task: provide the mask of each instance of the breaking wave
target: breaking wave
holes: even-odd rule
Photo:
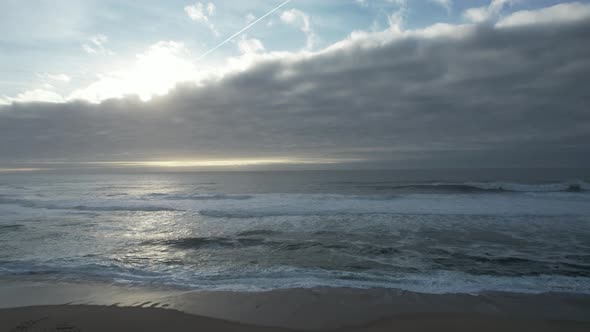
[[[378,190],[406,191],[429,192],[474,193],[483,192],[481,193],[492,192],[539,193],[560,192],[585,192],[590,191],[590,183],[582,181],[576,181],[572,182],[568,182],[541,184],[528,184],[505,182],[477,182],[455,183],[435,183],[413,184],[390,186],[373,186]]]
[[[475,275],[457,271],[434,271],[426,274],[420,273],[375,274],[370,272],[336,271],[312,268],[299,268],[287,266],[263,267],[252,266],[237,273],[226,274],[220,269],[194,271],[194,269],[170,271],[147,271],[141,269],[100,264],[89,264],[74,268],[49,265],[37,265],[4,263],[0,265],[0,276],[34,276],[49,280],[94,280],[136,285],[162,285],[187,289],[219,291],[261,291],[279,289],[327,287],[374,288],[389,288],[429,294],[476,294],[492,291],[536,294],[553,292],[564,293],[590,294],[590,278],[558,275],[503,276]]]

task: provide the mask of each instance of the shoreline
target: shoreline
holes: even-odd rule
[[[426,316],[430,322],[436,321],[443,325],[466,320],[476,324],[486,321],[488,325],[498,323],[498,328],[521,324],[562,324],[566,322],[590,327],[590,295],[576,294],[540,294],[482,293],[477,295],[459,294],[423,294],[391,289],[314,288],[308,289],[285,289],[260,292],[195,291],[158,288],[129,287],[109,284],[6,280],[0,278],[0,317],[10,318],[11,314],[32,317],[44,310],[58,316],[82,310],[73,308],[94,308],[87,310],[88,319],[103,315],[118,315],[133,311],[145,312],[155,310],[157,315],[167,315],[172,311],[199,318],[208,317],[217,321],[229,321],[252,326],[266,326],[311,331],[335,330],[356,327],[368,328],[372,324],[376,324],[381,328],[403,321],[410,325],[423,323]]]

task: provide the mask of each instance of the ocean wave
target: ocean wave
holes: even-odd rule
[[[230,210],[202,210],[198,213],[203,216],[215,218],[240,219],[275,217],[293,217],[316,216],[332,216],[345,215],[349,216],[358,215],[363,215],[384,214],[377,212],[366,212],[350,210],[345,211],[329,210],[306,210],[300,209],[291,211],[286,209],[260,209],[258,210],[254,209],[250,210],[246,209],[241,210],[234,209]]]
[[[472,193],[498,193],[507,192],[524,193],[575,192],[585,192],[590,191],[590,184],[583,181],[575,181],[571,182],[567,182],[540,184],[529,184],[506,182],[476,182],[454,183],[424,183],[397,185],[377,185],[372,188],[380,190],[405,191],[430,192]]]
[[[69,208],[64,208],[69,209],[80,211],[94,211],[99,212],[103,211],[108,212],[119,212],[119,211],[123,212],[127,211],[132,212],[162,212],[181,211],[181,210],[173,208],[157,206],[88,206],[82,205]]]
[[[330,242],[315,240],[308,240],[276,239],[268,238],[268,234],[276,234],[281,232],[260,232],[252,231],[250,232],[243,232],[239,234],[247,234],[248,236],[242,235],[238,237],[212,237],[208,238],[200,237],[191,237],[165,240],[145,241],[141,245],[156,246],[167,246],[185,250],[216,249],[243,249],[253,247],[268,247],[274,251],[289,251],[306,250],[312,248],[328,250],[337,250],[370,257],[375,257],[392,256],[400,254],[402,251],[395,247],[364,243]],[[263,236],[265,237],[254,237],[254,235]]]
[[[190,207],[196,209],[201,217],[227,219],[297,218],[326,217],[350,218],[375,217],[393,215],[428,215],[481,216],[485,215],[504,216],[567,216],[590,215],[590,206],[587,197],[562,198],[564,197],[527,195],[512,197],[508,195],[471,195],[425,194],[424,193],[399,197],[395,199],[364,201],[349,197],[343,196],[337,199],[332,198],[325,200],[322,195],[308,197],[270,198],[252,207],[238,204],[214,206],[208,208]]]
[[[248,200],[254,197],[250,195],[229,195],[223,194],[207,195],[191,194],[187,195],[173,194],[157,193],[153,193],[148,195],[148,197],[152,197],[165,200],[184,200],[205,201],[212,200],[210,201],[223,200]]]
[[[210,238],[196,237],[156,241],[148,241],[143,243],[143,245],[159,245],[170,246],[179,249],[189,250],[210,249],[235,249],[253,247],[271,247],[272,250],[281,251],[290,251],[301,250],[314,247],[325,247],[329,249],[330,245],[321,243],[317,241],[285,241],[271,240],[263,238],[243,237],[236,238],[226,237],[214,237]]]
[[[266,244],[264,239],[235,239],[223,237],[213,237],[209,238],[201,237],[189,237],[185,238],[144,242],[143,245],[160,245],[169,246],[181,249],[192,249],[213,248],[217,247],[224,248],[235,248],[261,245]]]
[[[28,200],[24,199],[6,198],[6,195],[0,195],[0,204],[5,205],[18,205],[24,207],[35,207],[35,202]]]
[[[263,229],[259,229],[261,230],[249,230],[241,232],[236,235],[240,236],[268,236],[281,234],[281,232],[279,231]]]
[[[11,225],[0,225],[0,230],[7,230],[5,231],[18,230],[24,228],[25,226],[21,224],[13,224]]]
[[[590,184],[582,181],[577,181],[575,182],[569,182],[545,184],[525,184],[502,182],[480,182],[470,183],[470,185],[485,190],[496,190],[510,192],[581,192],[590,191]]]
[[[300,268],[289,266],[262,267],[254,265],[238,271],[234,270],[228,271],[218,267],[213,269],[200,269],[196,271],[192,268],[156,271],[138,268],[124,267],[111,264],[90,264],[66,267],[49,264],[40,265],[14,262],[6,264],[0,263],[0,276],[27,276],[44,280],[93,280],[122,284],[178,287],[184,289],[223,291],[239,291],[252,292],[282,289],[328,287],[367,289],[372,288],[396,289],[427,294],[479,294],[487,292],[506,292],[535,294],[550,293],[563,293],[590,294],[590,278],[548,274],[523,276],[506,276],[478,275],[457,271],[441,270],[422,273],[400,273],[386,274],[367,271],[339,271],[314,268]]]
[[[557,193],[537,192],[524,195],[503,194],[493,195],[469,195],[441,193],[426,193],[422,191],[401,194],[393,196],[388,193],[381,197],[371,195],[367,197],[354,195],[318,194],[259,194],[242,198],[211,197],[201,200],[133,199],[115,199],[102,196],[61,199],[34,199],[27,197],[0,197],[0,205],[13,205],[26,208],[86,212],[119,212],[123,211],[152,212],[180,211],[185,213],[187,218],[198,217],[241,219],[278,217],[301,217],[342,216],[347,217],[396,214],[405,215],[411,214],[422,215],[436,214],[451,215],[590,215],[590,207],[588,203],[590,195],[577,193]]]
[[[61,205],[53,203],[37,201],[25,199],[17,199],[0,197],[0,204],[15,205],[27,208],[31,208],[53,210],[67,210],[105,212],[111,211],[112,212],[121,212],[125,211],[134,212],[154,212],[177,211],[182,211],[178,209],[168,207],[145,205],[136,205],[132,204],[128,205],[112,206],[107,205],[101,206],[77,205],[73,206],[69,205]]]

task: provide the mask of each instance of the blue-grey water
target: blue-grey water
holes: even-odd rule
[[[167,286],[195,289],[258,290],[281,288],[326,286],[395,288],[428,293],[475,293],[485,291],[590,293],[590,170],[419,170],[412,171],[234,172],[202,173],[144,173],[74,174],[52,173],[0,174],[0,276],[43,280],[100,281],[138,285]]]

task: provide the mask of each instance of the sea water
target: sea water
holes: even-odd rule
[[[477,293],[486,291],[590,293],[590,170],[513,170],[330,171],[256,172],[199,172],[189,173],[157,172],[120,172],[72,174],[55,173],[0,174],[0,277],[56,281],[95,281],[124,284],[214,290],[260,291],[280,288],[317,287],[393,288],[426,293]]]

